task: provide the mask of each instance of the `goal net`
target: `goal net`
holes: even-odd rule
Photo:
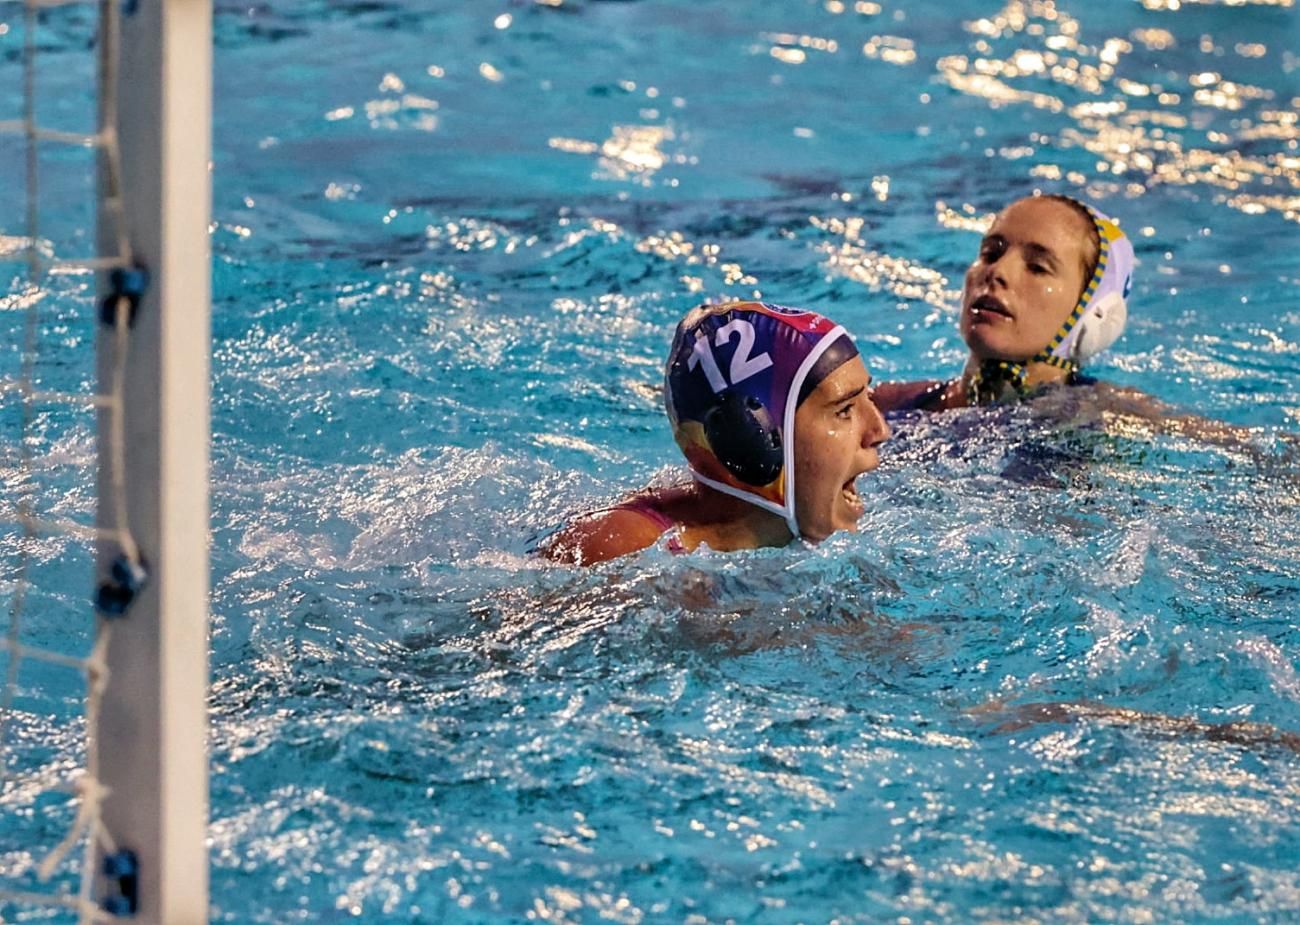
[[[0,643],[0,920],[203,922],[207,915],[205,691],[207,630],[209,264],[208,245],[211,0],[0,0],[0,188],[10,207],[0,211],[0,338],[0,609],[8,617]]]

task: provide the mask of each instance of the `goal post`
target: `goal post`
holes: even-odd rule
[[[212,0],[106,0],[120,5],[116,50],[106,49],[101,77],[102,128],[116,133],[118,164],[106,157],[100,167],[100,253],[117,253],[124,234],[132,261],[148,275],[125,340],[125,361],[116,373],[113,367],[114,326],[101,324],[98,336],[100,392],[109,392],[120,375],[122,419],[115,424],[106,410],[99,417],[99,526],[122,529],[112,518],[123,513],[149,578],[124,615],[96,617],[113,623],[106,658],[109,674],[99,717],[99,779],[109,791],[101,807],[104,827],[118,847],[136,853],[137,922],[179,925],[208,921],[208,780],[206,695],[208,634],[210,248],[209,244],[212,26]],[[104,582],[121,545],[106,540],[99,551],[100,582]],[[116,889],[97,862],[96,896]],[[114,479],[124,497],[124,512],[113,511]],[[108,274],[102,274],[100,297],[109,298]]]

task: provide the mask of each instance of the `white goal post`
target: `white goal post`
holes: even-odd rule
[[[106,660],[110,673],[100,712],[100,780],[109,791],[102,808],[104,826],[120,848],[132,849],[138,862],[136,922],[177,925],[208,921],[207,785],[208,505],[210,305],[210,177],[212,0],[106,0],[121,5],[118,63],[101,69],[101,106],[117,108],[103,113],[104,128],[117,133],[118,171],[106,160],[100,170],[100,253],[119,252],[114,238],[124,227],[133,259],[147,271],[148,280],[131,325],[122,383],[121,445],[113,446],[114,425],[106,411],[99,414],[99,526],[115,525],[109,500],[117,464],[125,487],[125,519],[148,569],[148,581],[127,612],[113,622]],[[110,391],[113,327],[101,324],[98,338],[100,392]],[[109,540],[99,548],[100,582],[121,549]],[[98,863],[97,897],[115,889]],[[109,296],[105,273],[100,296]],[[120,207],[124,225],[112,213]]]
[[[97,409],[97,500],[95,526],[35,510],[42,498],[25,488],[0,505],[0,518],[21,525],[7,632],[0,641],[7,667],[0,688],[0,751],[16,709],[24,659],[78,669],[86,681],[84,767],[55,789],[76,793],[78,812],[63,840],[35,867],[37,881],[47,881],[81,845],[79,891],[41,891],[0,882],[0,902],[74,911],[81,924],[128,920],[146,925],[203,925],[209,910],[207,710],[210,285],[211,0],[22,0],[22,120],[0,121],[0,132],[26,138],[27,235],[22,239],[29,280],[22,296],[26,320],[20,377],[0,380],[0,397],[18,396],[23,426],[16,445],[17,484],[26,485],[37,463],[36,409],[51,403]],[[49,619],[28,606],[32,542],[43,532],[95,540],[94,641],[87,658],[26,643],[23,626]],[[98,8],[98,116],[93,134],[39,124],[41,30],[60,14],[51,7],[93,2]],[[41,389],[41,304],[51,268],[74,272],[98,271],[94,312],[97,385],[94,395]],[[59,253],[40,237],[41,144],[71,145],[97,150],[98,190],[84,193],[97,199],[98,226],[96,254]]]

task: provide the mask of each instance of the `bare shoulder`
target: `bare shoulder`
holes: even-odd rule
[[[582,516],[566,526],[547,540],[539,550],[543,557],[559,563],[579,565],[590,565],[627,555],[653,545],[663,533],[662,527],[644,515],[625,508],[613,508]]]

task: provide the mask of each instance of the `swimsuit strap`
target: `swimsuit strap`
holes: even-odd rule
[[[628,511],[639,515],[649,520],[659,528],[661,534],[672,532],[667,541],[667,549],[676,555],[687,551],[680,538],[677,522],[657,508],[647,499],[634,499],[614,505],[606,510],[613,511]]]

